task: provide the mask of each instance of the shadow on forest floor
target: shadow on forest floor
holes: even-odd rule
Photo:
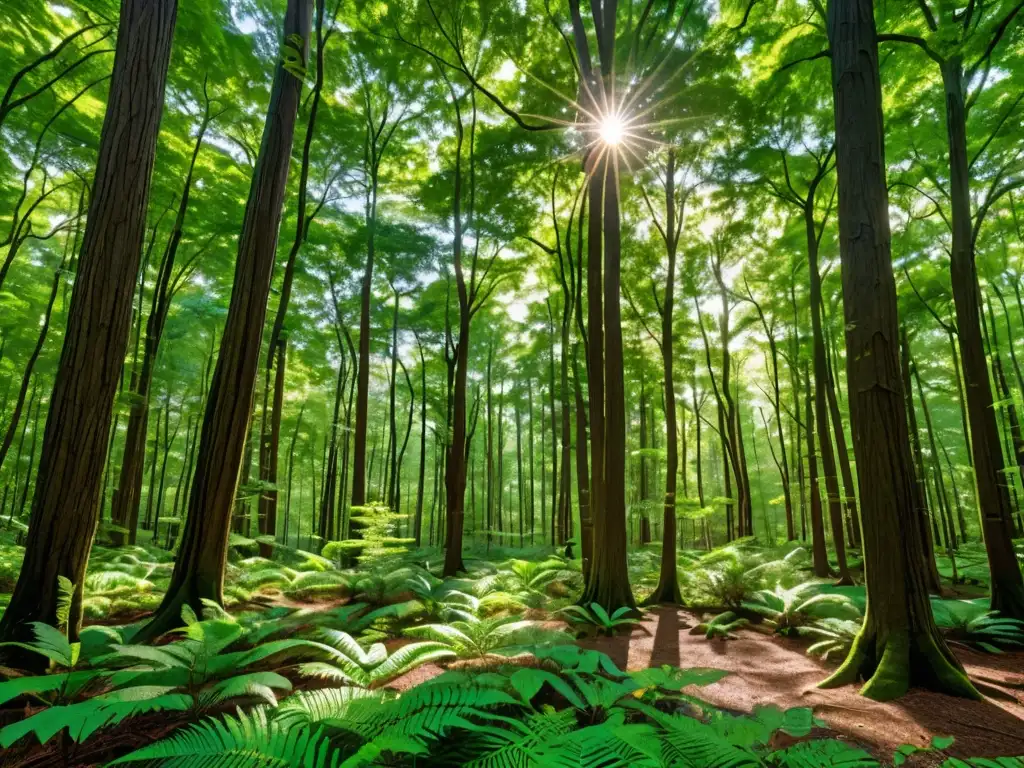
[[[781,707],[808,706],[836,732],[889,754],[901,744],[927,745],[933,735],[951,735],[957,739],[949,754],[974,757],[1024,755],[1024,652],[996,656],[955,649],[970,676],[994,687],[1000,698],[970,701],[915,689],[894,703],[877,703],[860,696],[855,686],[823,691],[815,686],[830,673],[830,665],[805,654],[805,642],[740,629],[735,640],[706,640],[703,635],[691,635],[686,628],[697,621],[689,612],[663,608],[650,611],[644,622],[629,635],[592,639],[580,644],[606,652],[622,669],[634,670],[667,664],[683,667],[712,667],[732,672],[721,681],[701,689],[700,698],[724,709],[747,712],[759,704],[775,704]]]

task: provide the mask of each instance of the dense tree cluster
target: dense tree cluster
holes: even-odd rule
[[[443,550],[444,576],[462,572],[467,551],[544,545],[583,560],[583,604],[634,608],[626,552],[661,541],[661,578],[650,602],[680,604],[676,552],[755,536],[760,542],[807,541],[817,575],[852,584],[862,556],[869,601],[863,631],[831,684],[868,679],[867,693],[889,699],[913,684],[977,696],[934,626],[927,595],[940,589],[936,558],[983,540],[991,574],[991,609],[1024,620],[1024,586],[1012,539],[1024,535],[1024,347],[1024,138],[1024,4],[786,0],[718,4],[696,0],[567,0],[270,1],[75,0],[0,6],[0,136],[0,514],[24,532],[25,563],[0,627],[0,639],[23,639],[30,621],[56,622],[60,575],[77,585],[69,626],[80,625],[83,579],[94,535],[116,546],[149,540],[176,551],[171,586],[141,641],[177,625],[182,606],[223,601],[224,568],[232,536],[257,540],[265,557],[293,549],[354,556],[381,506],[399,514],[393,538]]]

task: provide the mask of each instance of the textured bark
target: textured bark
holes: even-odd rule
[[[591,475],[589,501],[594,534],[591,568],[591,581],[587,582],[586,595],[591,589],[600,537],[604,535],[604,445],[605,441],[604,418],[604,332],[602,316],[602,242],[603,174],[591,168],[591,177],[588,182],[587,253],[587,360],[590,433]]]
[[[206,407],[197,456],[197,469],[189,500],[188,515],[168,590],[152,621],[141,630],[137,640],[151,639],[178,625],[182,606],[187,604],[200,614],[204,597],[222,603],[224,576],[232,508],[252,405],[263,331],[302,82],[284,66],[284,49],[277,64],[259,157],[255,166],[240,236],[231,300]],[[298,52],[304,65],[307,57],[312,13],[311,0],[289,0],[285,14],[282,47],[297,36],[302,43]]]
[[[636,608],[630,586],[626,556],[627,537],[625,487],[625,392],[621,319],[620,272],[621,244],[617,155],[611,154],[602,173],[596,174],[604,182],[602,227],[603,243],[604,408],[602,447],[603,474],[601,480],[601,510],[595,525],[594,558],[590,581],[585,589],[583,602],[597,603],[610,612],[625,606]],[[591,202],[591,218],[597,218],[596,213],[602,209]]]
[[[81,620],[82,589],[88,557],[99,514],[99,503],[113,401],[120,377],[132,321],[132,302],[142,249],[151,176],[177,8],[176,0],[124,0],[121,8],[117,46],[88,215],[60,361],[50,401],[23,563],[18,582],[0,624],[0,640],[30,640],[29,621],[41,621],[55,625],[59,593],[57,576],[66,576],[76,585],[68,624],[71,637],[76,637]]]
[[[701,414],[703,399],[698,399],[696,374],[694,373],[691,383],[692,401],[692,408],[694,413],[695,433],[695,463],[698,500],[701,510],[706,507],[703,478],[703,462]],[[703,517],[703,521],[707,535],[707,548],[711,550],[713,543],[713,538],[707,518]]]
[[[978,501],[991,575],[991,607],[1012,618],[1024,619],[1024,579],[1013,552],[1010,497],[1003,481],[1003,460],[980,324],[980,293],[974,253],[974,228],[971,212],[963,64],[957,55],[942,62],[941,71],[945,92],[947,136],[949,150],[952,245],[950,264],[952,289],[965,387]]]
[[[857,463],[863,519],[865,570],[868,600],[865,621],[845,663],[823,685],[836,685],[866,679],[862,693],[876,699],[896,699],[913,684],[949,693],[979,697],[934,625],[922,559],[924,548],[917,509],[919,493],[915,483],[899,357],[896,287],[891,264],[888,201],[885,173],[882,107],[872,0],[831,0],[828,5],[828,29],[831,51],[836,130],[840,244],[846,328],[848,398],[854,451]]]

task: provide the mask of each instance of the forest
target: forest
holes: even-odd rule
[[[0,0],[0,747],[0,766],[474,766],[478,768],[863,768],[885,766],[1024,767],[1024,0],[90,0]]]

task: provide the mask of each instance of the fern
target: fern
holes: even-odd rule
[[[545,629],[533,621],[519,621],[514,617],[477,618],[473,617],[469,620],[451,622],[447,624],[433,624],[410,628],[406,631],[407,635],[426,638],[442,644],[451,650],[460,658],[481,658],[515,652],[533,644],[557,642],[569,639],[564,633]]]
[[[321,634],[329,646],[330,662],[314,662],[301,665],[298,669],[302,674],[366,688],[381,686],[417,667],[432,661],[454,658],[456,653],[442,643],[434,642],[414,643],[400,647],[390,656],[382,643],[373,644],[365,651],[351,635],[338,630],[324,629]]]
[[[321,730],[311,731],[306,728],[286,728],[276,721],[268,721],[265,710],[258,708],[247,714],[239,709],[236,716],[226,715],[221,719],[211,719],[191,726],[167,738],[112,761],[110,765],[144,761],[151,765],[186,768],[200,764],[225,766],[254,765],[269,768],[288,768],[292,766],[307,765],[323,768],[336,768],[341,762],[340,752],[331,746]]]
[[[861,610],[849,597],[839,594],[818,592],[820,585],[813,582],[806,582],[788,589],[780,585],[754,593],[750,600],[743,603],[742,607],[764,617],[768,625],[774,628],[776,633],[782,635],[794,635],[798,629],[816,618],[861,618]]]
[[[173,710],[180,711],[190,709],[192,701],[189,696],[179,693],[172,693],[171,688],[159,686],[141,686],[118,690],[70,705],[50,707],[22,720],[0,729],[0,746],[7,748],[26,735],[34,734],[42,745],[66,727],[71,739],[76,742],[82,742],[101,728],[118,724],[124,720],[148,712]]]
[[[767,763],[778,768],[875,768],[881,764],[865,751],[837,740],[822,740],[800,742],[786,749],[770,753],[766,757]]]
[[[57,627],[67,635],[70,613],[75,591],[75,584],[65,576],[58,575],[58,588],[59,592],[56,610]]]
[[[560,611],[570,623],[593,626],[599,633],[611,636],[618,630],[626,627],[631,627],[639,623],[640,619],[634,615],[634,609],[624,605],[610,614],[599,604],[595,602],[586,607],[575,605],[567,606]]]
[[[372,691],[357,687],[340,687],[300,691],[285,699],[278,709],[274,719],[284,727],[291,728],[333,721],[342,721],[346,719],[352,702],[363,699],[370,700],[381,704],[394,695],[384,690]]]

